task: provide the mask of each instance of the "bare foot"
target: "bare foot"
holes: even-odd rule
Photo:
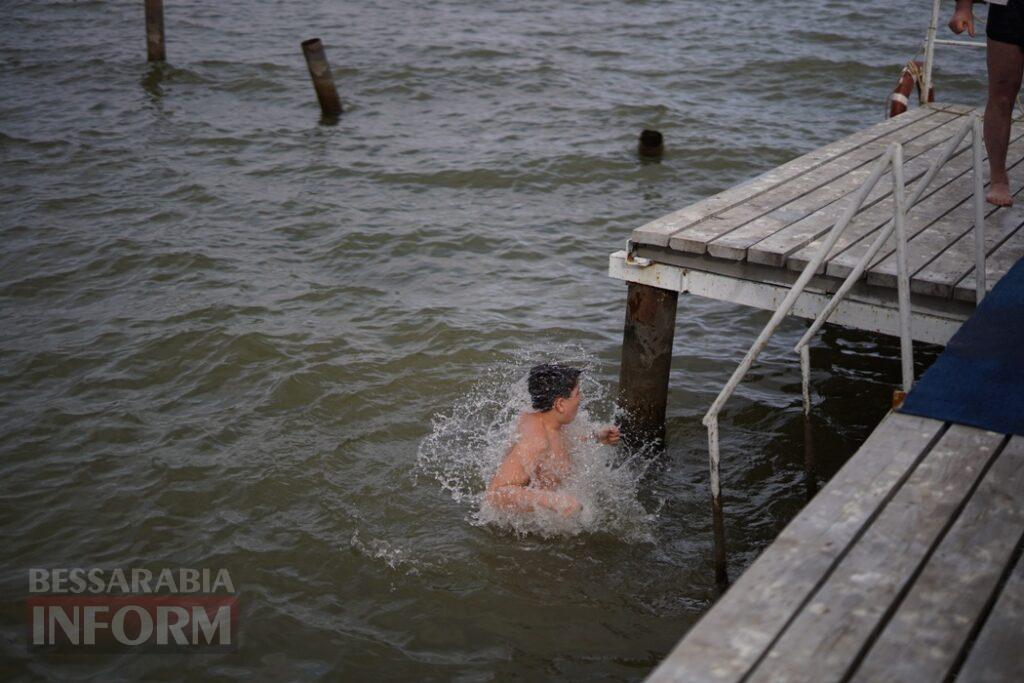
[[[1008,183],[1004,182],[991,182],[989,190],[986,196],[986,200],[991,204],[1002,207],[1008,207],[1014,204],[1013,198],[1009,191]]]

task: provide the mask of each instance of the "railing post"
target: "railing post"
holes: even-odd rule
[[[973,162],[975,226],[974,234],[975,256],[976,301],[979,305],[987,292],[986,274],[985,219],[983,165],[983,130],[981,116],[974,116],[972,125],[973,131]]]
[[[728,582],[724,527],[724,513],[721,499],[718,432],[718,425],[717,418],[712,418],[707,424],[709,455],[710,485],[712,497],[713,527],[713,560],[716,582],[720,586],[725,586]]]
[[[814,448],[812,421],[810,415],[805,415],[803,422],[804,424],[804,460],[806,484],[806,492],[807,500],[810,501],[817,491],[816,472],[816,460]]]
[[[905,226],[905,204],[902,146],[898,143],[893,143],[892,173],[894,200],[894,226],[897,243],[896,247],[898,273],[897,277],[901,348],[901,362],[903,391],[909,392],[914,379],[911,321],[910,282],[907,261],[907,246]]]
[[[934,49],[939,18],[941,0],[933,0],[932,12],[929,27],[927,32],[925,50],[924,79],[923,87],[920,92],[920,104],[924,104],[932,87],[932,79],[934,60]]]
[[[810,392],[809,388],[810,378],[810,368],[809,349],[807,345],[799,346],[800,361],[801,366],[803,405],[805,418],[810,415]]]

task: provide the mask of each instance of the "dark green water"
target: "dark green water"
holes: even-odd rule
[[[516,535],[474,522],[474,502],[456,499],[416,464],[434,417],[516,375],[508,367],[536,355],[576,348],[589,362],[590,414],[607,418],[617,373],[625,287],[606,276],[607,254],[622,247],[632,228],[879,120],[898,71],[923,39],[930,3],[867,1],[609,2],[203,2],[167,0],[168,64],[146,65],[141,2],[6,1],[0,33],[0,525],[3,535],[0,657],[5,678],[504,680],[643,678],[713,601],[705,439],[700,417],[767,319],[768,314],[694,298],[681,298],[673,366],[667,461],[637,482],[631,501],[644,514],[639,535],[612,525],[557,538]],[[855,449],[885,411],[900,372],[894,340],[829,328],[813,346],[816,471],[806,478],[797,360],[789,351],[805,326],[789,322],[728,405],[721,422],[728,539],[734,569],[746,566]],[[231,655],[45,656],[27,651],[24,603],[29,567],[226,566],[240,591],[242,647]],[[338,125],[322,125],[298,45],[313,34],[323,38],[348,110]],[[976,104],[983,100],[983,54],[946,51],[938,57],[938,100]],[[660,163],[642,163],[634,156],[635,136],[645,126],[664,131],[669,151]]]

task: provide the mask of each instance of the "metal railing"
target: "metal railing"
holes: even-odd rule
[[[794,348],[800,355],[805,416],[810,410],[809,374],[809,343],[872,263],[880,250],[895,233],[897,266],[897,293],[903,391],[909,391],[913,382],[913,356],[911,326],[910,274],[907,263],[906,213],[917,203],[940,170],[955,153],[968,133],[972,134],[974,197],[974,223],[976,299],[980,304],[986,290],[984,232],[984,190],[982,170],[983,144],[981,118],[972,114],[943,147],[941,153],[914,188],[908,200],[905,193],[902,144],[893,143],[877,161],[870,175],[856,192],[853,198],[749,350],[703,418],[708,434],[710,476],[715,544],[714,552],[716,576],[723,582],[726,578],[723,520],[720,479],[720,455],[718,439],[718,416],[724,405],[751,367],[785,317],[789,314],[801,294],[825,261],[841,236],[887,169],[891,169],[893,188],[893,217],[879,232],[871,246],[832,297]]]
[[[937,31],[940,18],[940,8],[941,0],[933,0],[932,13],[924,44],[925,62],[923,72],[923,86],[920,91],[921,103],[923,103],[931,91],[933,83],[934,50],[936,45],[943,45],[963,47],[979,47],[984,48],[986,45],[985,41],[974,41],[937,38]]]

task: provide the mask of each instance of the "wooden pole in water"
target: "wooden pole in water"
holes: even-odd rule
[[[165,39],[163,9],[163,0],[145,0],[145,12],[147,52],[149,62],[165,61]]]
[[[318,37],[301,42],[302,48],[321,108],[324,116],[334,117],[342,114],[342,105],[330,69],[322,42]]]
[[[639,136],[638,152],[641,157],[657,158],[662,156],[664,149],[664,141],[662,133],[656,130],[644,129]]]
[[[618,403],[624,414],[622,432],[625,443],[633,448],[654,442],[663,448],[665,437],[665,419],[678,293],[630,281],[628,285],[626,313],[621,358]]]

